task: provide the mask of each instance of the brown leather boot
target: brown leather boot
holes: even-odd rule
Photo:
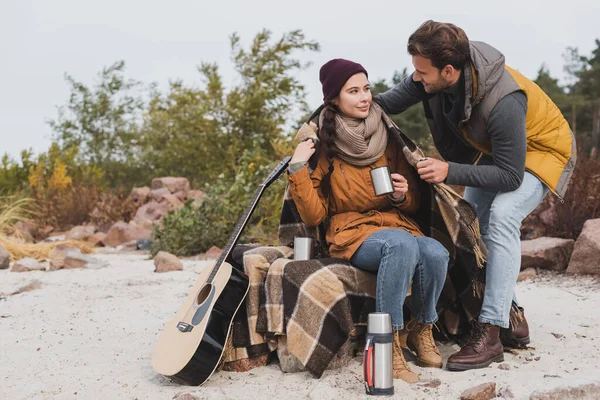
[[[422,367],[433,368],[442,368],[443,365],[442,358],[433,338],[432,333],[433,324],[424,324],[413,318],[407,325],[408,334],[407,341],[408,348],[417,354],[417,364]]]
[[[401,343],[400,331],[394,331],[393,356],[393,375],[394,379],[401,379],[410,384],[420,381],[418,377],[408,366],[403,355]]]
[[[515,327],[501,328],[500,334],[500,338],[502,343],[504,347],[511,348],[526,348],[530,342],[529,329],[527,321],[525,318],[523,308],[519,307],[523,317],[522,321]]]
[[[446,365],[448,370],[455,371],[461,371],[487,367],[493,362],[500,362],[504,361],[503,347],[499,337],[500,327],[486,323],[481,323],[475,320],[473,324],[470,337],[465,346],[462,347],[460,351],[454,354],[449,357]]]

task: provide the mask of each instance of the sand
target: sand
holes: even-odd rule
[[[368,398],[362,385],[361,358],[356,358],[342,369],[327,371],[320,380],[307,373],[283,374],[276,363],[244,373],[218,372],[201,388],[180,386],[155,373],[150,364],[152,348],[163,325],[180,306],[195,280],[196,273],[215,262],[184,260],[184,270],[158,274],[146,253],[136,252],[124,253],[109,252],[93,255],[110,265],[105,268],[16,273],[0,270],[0,399],[171,399],[187,392],[201,399],[340,399]],[[484,382],[496,382],[499,392],[508,386],[516,398],[528,398],[533,391],[600,382],[600,281],[596,278],[543,274],[535,280],[517,284],[519,300],[526,309],[532,337],[532,348],[515,353],[504,353],[509,370],[499,369],[499,363],[485,369],[457,373],[444,370],[419,368],[411,360],[410,364],[425,383],[439,378],[441,385],[432,387],[395,381],[396,399],[458,399],[462,391]],[[457,345],[440,347],[445,358],[457,349]],[[19,294],[10,294],[31,283],[35,289]]]

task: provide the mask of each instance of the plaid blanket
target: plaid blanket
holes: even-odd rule
[[[278,230],[280,246],[238,249],[238,262],[250,279],[250,287],[245,307],[236,317],[232,337],[232,344],[225,358],[227,362],[264,355],[276,349],[278,335],[286,335],[288,349],[315,377],[320,377],[334,356],[350,337],[355,327],[366,325],[368,313],[375,310],[376,275],[352,267],[346,260],[330,258],[325,238],[326,222],[317,227],[309,228],[302,221],[287,186]],[[440,317],[438,339],[455,339],[468,332],[469,322],[476,317],[481,307],[485,277],[486,248],[480,238],[478,222],[475,211],[470,204],[445,184],[433,185],[421,182],[422,204],[415,217],[423,233],[434,238],[447,248],[450,254],[449,273],[438,304],[438,313]],[[292,254],[293,241],[296,236],[312,236],[318,243],[317,259],[308,261],[294,261],[289,259]],[[412,166],[424,155],[390,119],[386,118],[391,138],[399,142],[404,155]],[[316,128],[311,122],[300,129],[297,139],[316,138]],[[511,324],[520,321],[520,310],[514,306],[511,312]],[[318,149],[309,162],[309,169],[313,171],[319,153]]]

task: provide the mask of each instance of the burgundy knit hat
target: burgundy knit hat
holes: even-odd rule
[[[329,61],[322,66],[320,70],[320,81],[322,85],[323,96],[323,101],[326,102],[333,99],[338,96],[339,93],[348,79],[358,73],[364,73],[368,79],[368,74],[362,65],[345,59],[337,58]]]

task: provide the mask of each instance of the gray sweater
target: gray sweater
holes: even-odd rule
[[[461,164],[448,159],[449,168],[446,183],[506,191],[512,191],[519,187],[523,179],[525,168],[526,146],[526,128],[527,98],[523,92],[513,92],[500,100],[495,106],[491,113],[487,123],[487,129],[491,140],[492,156],[483,156],[477,165]],[[411,75],[405,80],[386,92],[376,96],[374,100],[388,113],[401,109],[405,109],[408,105],[417,103],[415,97],[419,96],[423,102],[429,97],[424,92],[420,83],[413,81]],[[449,135],[460,135],[457,128],[459,115],[452,106],[459,107],[464,101],[459,95],[453,98],[454,93],[465,93],[458,87],[463,82],[459,83],[442,95],[448,96],[449,106],[446,123]],[[455,140],[463,140],[457,136]]]

